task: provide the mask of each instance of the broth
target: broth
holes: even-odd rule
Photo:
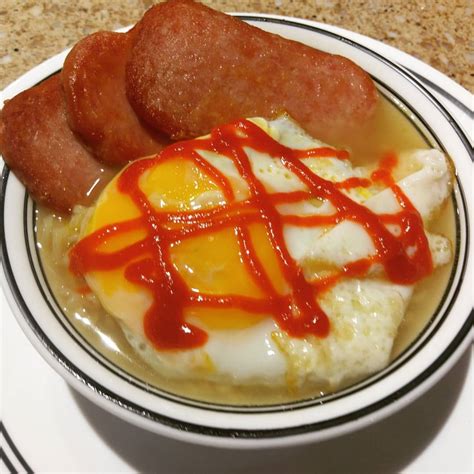
[[[92,346],[110,362],[147,385],[192,399],[218,403],[249,405],[262,405],[294,401],[325,394],[325,387],[307,386],[295,392],[261,386],[231,386],[204,381],[198,383],[194,380],[175,380],[156,373],[132,349],[115,318],[108,315],[93,294],[82,291],[84,281],[72,275],[68,268],[67,251],[76,241],[81,231],[81,215],[74,216],[70,219],[57,217],[45,208],[38,208],[36,218],[37,242],[41,260],[47,280],[59,306],[74,328],[86,343]],[[382,97],[373,120],[355,135],[337,141],[331,144],[351,151],[351,160],[358,165],[366,165],[380,158],[383,153],[392,150],[398,153],[415,148],[429,148],[427,141],[405,114],[387,99]],[[449,279],[453,264],[452,260],[448,265],[440,268],[416,285],[415,291],[394,343],[391,360],[401,354],[417,337],[429,321],[440,302]],[[448,237],[453,245],[455,241],[455,218],[453,202],[449,200],[427,229]]]

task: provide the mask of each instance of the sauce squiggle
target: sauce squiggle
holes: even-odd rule
[[[129,196],[141,212],[141,217],[101,228],[79,241],[70,252],[70,268],[76,275],[125,267],[125,279],[149,290],[153,297],[153,303],[145,315],[144,330],[148,339],[159,349],[187,349],[202,346],[207,340],[207,332],[185,321],[184,309],[193,306],[237,308],[257,314],[270,314],[283,331],[294,337],[315,336],[326,337],[331,329],[328,318],[317,302],[317,295],[331,287],[344,276],[357,277],[364,276],[374,262],[382,265],[389,280],[401,284],[412,284],[431,273],[433,267],[429,248],[420,215],[392,178],[391,170],[396,164],[397,157],[390,153],[382,160],[379,169],[372,174],[371,179],[350,178],[342,183],[333,183],[314,174],[300,159],[310,157],[348,159],[347,151],[323,147],[304,150],[296,150],[283,146],[250,121],[240,120],[233,123],[215,128],[208,138],[183,142],[170,146],[154,157],[133,162],[120,175],[117,182],[119,191]],[[171,261],[170,250],[173,243],[226,228],[233,228],[238,238],[241,259],[249,274],[265,295],[262,299],[233,294],[217,295],[198,293],[190,289]],[[375,255],[348,264],[337,273],[313,282],[306,281],[302,270],[292,258],[286,245],[283,233],[284,225],[311,226],[335,225],[344,220],[351,220],[363,226],[373,241],[376,251]],[[190,160],[204,172],[220,189],[226,200],[225,204],[204,210],[168,212],[156,210],[139,186],[140,177],[149,169],[164,161],[176,158]],[[285,193],[269,193],[255,175],[245,147],[267,154],[279,161],[305,184],[307,190]],[[350,199],[342,190],[357,186],[367,186],[377,180],[391,188],[402,210],[395,214],[377,214]],[[276,290],[252,242],[248,228],[249,224],[257,222],[263,224],[289,290],[284,296]],[[250,190],[250,197],[244,201],[236,201],[231,184],[226,176],[199,155],[198,150],[207,150],[223,155],[231,159]],[[316,198],[330,201],[336,210],[333,214],[304,216],[280,214],[276,205]],[[109,253],[98,251],[100,245],[109,238],[137,229],[146,229],[146,237],[125,248]],[[386,224],[398,224],[402,231],[397,238],[387,229]]]

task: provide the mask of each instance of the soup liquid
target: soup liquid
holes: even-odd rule
[[[84,345],[91,346],[106,359],[105,363],[114,365],[116,370],[129,379],[131,375],[139,384],[191,399],[209,402],[242,405],[264,405],[289,402],[320,396],[325,393],[324,387],[309,386],[295,392],[261,386],[232,386],[204,381],[175,380],[164,376],[151,369],[132,349],[115,319],[106,313],[92,294],[84,291],[84,282],[73,276],[68,269],[67,250],[76,242],[69,239],[71,231],[66,229],[69,220],[53,216],[47,209],[39,208],[36,216],[37,240],[40,257],[47,280],[59,306],[71,324]],[[356,134],[335,141],[332,145],[350,150],[352,162],[357,165],[367,165],[377,161],[387,151],[401,152],[417,148],[431,148],[435,144],[428,141],[408,118],[406,114],[382,96],[372,121]],[[416,339],[435,312],[445,292],[453,265],[452,261],[417,284],[412,298],[394,343],[391,360],[395,359]],[[428,227],[430,231],[444,235],[449,238],[453,246],[455,242],[455,214],[451,198]]]

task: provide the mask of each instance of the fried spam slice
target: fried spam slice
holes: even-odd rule
[[[116,33],[103,31],[89,35],[77,43],[66,58],[61,75],[65,96],[68,122],[70,127],[98,160],[110,164],[123,164],[142,156],[153,154],[160,151],[168,141],[163,135],[152,131],[140,122],[126,98],[125,87],[125,67],[131,48],[131,37],[133,33]]]
[[[6,163],[24,185],[35,200],[61,213],[69,213],[75,204],[90,204],[101,186],[105,182],[107,174],[93,157],[79,142],[67,124],[65,106],[59,75],[55,75],[38,85],[23,92],[6,102],[0,114],[0,150]]]
[[[151,126],[177,139],[199,136],[208,132],[212,127],[242,117],[261,116],[269,118],[286,111],[311,134],[324,140],[332,137],[336,132],[361,124],[373,114],[378,98],[375,86],[368,74],[350,60],[340,56],[332,55],[260,30],[237,19],[189,0],[172,0],[153,7],[147,12],[137,26],[133,49],[127,67],[127,95],[137,114]]]

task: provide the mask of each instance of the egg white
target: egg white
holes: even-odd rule
[[[380,269],[375,267],[369,279],[344,279],[317,300],[330,319],[332,330],[327,338],[306,337],[301,339],[292,338],[282,331],[270,316],[258,324],[242,329],[215,330],[197,322],[209,335],[208,342],[200,348],[180,351],[160,351],[148,344],[143,331],[143,317],[151,302],[149,295],[108,294],[104,293],[93,277],[88,276],[87,281],[109,313],[118,318],[131,345],[150,366],[168,376],[176,378],[201,379],[241,385],[258,385],[299,387],[306,382],[333,389],[343,382],[369,375],[387,365],[394,340],[413,291],[413,286],[395,285],[383,280]],[[308,280],[317,277],[313,269],[323,264],[340,268],[348,263],[375,254],[374,244],[362,225],[349,221],[344,221],[335,226],[308,228],[285,225],[284,236],[289,252],[303,269]],[[397,183],[425,220],[429,219],[448,197],[451,189],[451,175],[447,159],[438,150],[420,150],[404,154],[401,159],[417,162],[416,170]],[[288,192],[307,189],[302,181],[269,155],[246,148],[254,173],[269,192]],[[298,149],[321,146],[321,142],[310,137],[287,116],[269,122],[259,118],[252,120],[281,144]],[[334,183],[354,176],[368,177],[371,169],[353,167],[349,160],[308,158],[302,161],[316,174]],[[401,209],[391,190],[357,189],[345,192],[348,196],[377,213],[396,213]],[[210,152],[199,151],[200,155],[226,175],[232,183],[237,201],[249,198],[248,186],[230,159]],[[281,214],[320,215],[334,212],[331,202],[308,202],[278,205]],[[451,245],[445,237],[427,233],[435,267],[451,260]],[[218,205],[224,199],[219,190],[198,195],[193,204],[195,209],[211,204]],[[388,229],[395,234],[400,231],[394,227]]]

